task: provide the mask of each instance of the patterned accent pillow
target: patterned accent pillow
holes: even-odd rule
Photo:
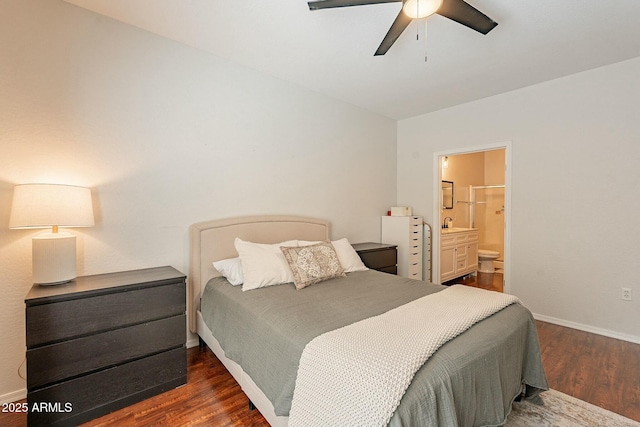
[[[345,277],[346,275],[333,246],[330,242],[321,242],[313,245],[298,247],[288,247],[282,246],[281,249],[293,273],[294,278],[294,282],[296,289],[300,289],[322,281],[337,277]]]

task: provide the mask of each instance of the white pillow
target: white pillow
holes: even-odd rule
[[[347,238],[342,238],[341,240],[331,241],[339,260],[345,272],[365,271],[369,269],[363,264],[361,259],[350,243]],[[317,240],[316,242],[310,241],[298,241],[299,246],[305,246],[319,243]]]
[[[262,244],[244,241],[240,238],[236,238],[234,244],[241,261],[244,279],[242,289],[244,291],[285,283],[291,283],[294,281],[293,274],[279,246],[297,246],[298,242],[295,240],[282,242],[275,244]]]
[[[242,285],[243,283],[243,273],[241,261],[239,257],[234,258],[225,259],[213,262],[213,266],[229,281],[229,283],[235,286]]]
[[[332,242],[337,254],[338,258],[346,273],[347,272],[363,271],[368,270],[355,250],[346,237]]]

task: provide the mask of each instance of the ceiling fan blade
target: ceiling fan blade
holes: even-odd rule
[[[486,34],[499,24],[467,3],[463,0],[444,0],[443,3],[436,13],[457,22],[483,34]]]
[[[374,56],[378,56],[383,55],[387,52],[402,33],[408,26],[412,22],[412,18],[408,17],[401,9],[398,15],[375,53]]]
[[[320,0],[318,1],[312,1],[308,2],[309,9],[314,10],[332,8],[364,5],[386,3],[396,2],[400,2],[403,0]]]

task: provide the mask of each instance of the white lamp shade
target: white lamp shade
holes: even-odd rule
[[[16,186],[14,189],[9,228],[40,228],[56,226],[61,227],[89,227],[94,225],[94,218],[92,204],[91,193],[88,188],[67,185],[47,184],[26,184]]]
[[[443,0],[407,0],[403,6],[403,10],[405,14],[411,18],[416,19],[424,18],[429,16],[435,13],[439,9],[443,2]]]

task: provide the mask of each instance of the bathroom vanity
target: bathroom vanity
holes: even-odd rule
[[[440,248],[440,283],[442,283],[468,274],[475,273],[478,267],[478,230],[473,228],[448,228],[441,230]]]

